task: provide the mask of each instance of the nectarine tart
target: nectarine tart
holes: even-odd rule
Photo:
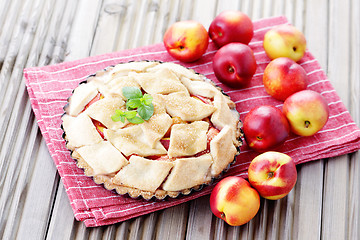
[[[154,61],[141,61],[117,64],[100,71],[90,76],[75,89],[64,108],[65,112],[62,118],[63,137],[72,156],[77,162],[77,166],[83,169],[86,175],[92,177],[97,184],[104,184],[105,189],[114,190],[121,195],[125,194],[136,197],[163,199],[167,196],[176,197],[180,194],[188,194],[193,190],[199,190],[204,184],[208,184],[223,173],[235,159],[241,145],[241,123],[233,101],[206,77],[178,64]]]

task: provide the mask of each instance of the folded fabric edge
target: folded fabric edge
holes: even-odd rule
[[[149,200],[144,204],[133,207],[126,209],[121,209],[115,210],[119,205],[113,205],[102,207],[98,207],[92,208],[88,210],[78,211],[74,211],[75,217],[78,221],[83,221],[87,219],[94,219],[97,221],[101,221],[107,219],[127,218],[127,216],[139,213],[141,216],[141,213],[148,211],[152,212],[175,206],[189,201],[207,195],[211,192],[212,188],[210,186],[196,194],[186,196],[182,196],[178,198],[174,199],[164,200]],[[141,208],[145,208],[145,210],[141,210]]]
[[[136,217],[147,214],[167,208],[175,206],[197,198],[202,197],[211,193],[211,189],[207,189],[200,194],[195,197],[191,199],[184,199],[184,201],[180,201],[173,204],[153,208],[143,211],[137,211],[133,213],[121,215],[116,214],[116,212],[108,213],[104,213],[104,208],[95,209],[95,211],[100,211],[101,215],[97,214],[97,217],[89,217],[90,215],[88,211],[85,215],[88,215],[88,217],[78,217],[77,220],[84,221],[86,227],[93,227],[100,226],[117,223]],[[318,159],[330,158],[337,157],[356,152],[360,147],[360,138],[357,138],[354,143],[343,147],[337,148],[332,148],[325,153],[317,155]],[[311,160],[308,158],[298,162],[297,164],[305,163]],[[243,172],[237,175],[247,178],[247,174]],[[336,153],[332,153],[334,150]],[[154,204],[157,202],[153,202]],[[79,214],[76,216],[80,216]],[[106,216],[109,215],[109,217]]]
[[[45,125],[42,121],[43,119],[40,112],[38,110],[38,102],[36,97],[32,89],[29,85],[29,79],[26,71],[24,69],[24,75],[26,87],[29,97],[30,102],[36,119],[41,132],[46,140],[47,146],[50,141],[50,140],[45,137],[43,133],[45,133],[47,130]]]
[[[338,148],[333,148],[327,149],[329,150],[324,153],[316,154],[316,158],[312,158],[310,155],[308,158],[298,161],[297,164],[301,164],[314,160],[326,159],[330,158],[334,158],[344,156],[347,154],[351,154],[357,152],[360,148],[360,139],[358,139],[356,143],[345,146]],[[336,154],[330,153],[333,152],[334,152],[335,150]]]
[[[210,194],[214,186],[208,186],[197,194],[186,196],[182,196],[179,198],[160,201],[155,201],[151,200],[147,201],[148,206],[144,211],[137,209],[145,206],[141,205],[137,207],[135,212],[134,209],[135,208],[123,210],[115,210],[111,209],[120,205],[107,206],[105,207],[98,207],[88,210],[75,212],[75,216],[77,220],[81,221],[85,221],[87,219],[93,219],[97,221],[102,221],[108,219],[124,219],[124,218],[129,219],[128,216],[132,216],[138,212],[141,216],[145,212],[149,210],[151,212],[160,210],[178,205]],[[247,179],[247,172],[242,171],[242,172],[234,174],[233,175],[242,177]],[[155,207],[151,207],[151,205],[158,205]],[[216,182],[221,181],[218,179]]]

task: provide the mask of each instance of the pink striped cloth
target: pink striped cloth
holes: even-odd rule
[[[65,187],[76,219],[84,221],[86,226],[97,226],[111,224],[173,206],[199,197],[211,193],[212,186],[206,187],[202,190],[176,199],[168,199],[164,201],[149,201],[120,196],[111,191],[104,189],[102,185],[95,184],[91,178],[84,175],[83,170],[79,169],[66,148],[62,136],[63,132],[60,127],[63,108],[75,87],[89,75],[110,65],[133,60],[157,60],[175,62],[183,65],[203,74],[222,87],[236,104],[242,120],[251,108],[259,105],[268,104],[281,108],[283,103],[274,99],[266,93],[262,84],[262,74],[270,60],[266,55],[262,46],[264,34],[273,27],[280,24],[288,24],[285,17],[274,17],[254,22],[255,34],[249,46],[253,49],[257,61],[258,67],[250,86],[245,89],[237,90],[231,89],[218,82],[212,70],[212,59],[217,49],[211,42],[208,49],[199,61],[189,64],[185,64],[174,60],[165,50],[163,44],[159,44],[97,56],[50,66],[29,68],[24,70],[25,79],[32,106],[42,133],[46,141],[50,153],[55,163]],[[332,157],[356,151],[360,148],[360,131],[342,102],[316,59],[308,51],[300,63],[307,73],[309,81],[308,88],[321,93],[327,99],[330,109],[330,118],[325,127],[318,133],[311,137],[301,137],[293,135],[277,150],[288,154],[293,157],[297,164],[318,159]],[[258,154],[251,150],[244,144],[235,164],[229,170],[226,175],[233,175],[246,176],[246,172],[249,162]]]

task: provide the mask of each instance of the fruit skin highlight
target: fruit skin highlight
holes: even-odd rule
[[[259,152],[267,151],[277,147],[285,141],[289,135],[290,131],[290,127],[288,122],[285,116],[280,109],[273,106],[267,105],[262,105],[252,109],[245,117],[243,124],[243,129],[245,140],[248,146],[253,149]]]
[[[242,178],[237,176],[230,176],[221,180],[215,187],[212,191],[210,198],[210,206],[212,211],[214,215],[223,220],[232,226],[239,226],[244,224],[250,221],[257,213],[259,209],[260,205],[260,197],[258,193],[255,189],[251,187],[249,182]]]
[[[250,18],[245,14],[239,11],[226,10],[217,15],[210,25],[208,32],[210,37],[217,47],[221,47],[229,43],[234,42],[239,42],[244,44],[248,44],[251,40],[254,34],[253,29],[253,24]]]
[[[304,56],[306,49],[306,41],[305,37],[302,32],[298,30],[298,29],[291,25],[282,25],[275,27],[267,32],[264,37],[263,46],[267,55],[271,59],[282,57],[288,57],[296,62],[300,60]]]
[[[284,57],[280,57],[273,60],[267,65],[264,71],[263,78],[263,82],[266,92],[271,96],[278,100],[285,101],[285,99],[294,93],[303,90],[307,89],[307,75],[303,67],[292,60],[292,59]]]
[[[247,86],[250,82],[252,78],[256,71],[257,67],[256,61],[252,50],[249,46],[241,43],[229,43],[218,50],[214,56],[213,61],[213,69],[216,76],[219,81],[230,87],[235,88],[241,88]]]
[[[166,49],[171,56],[180,61],[185,62],[192,62],[197,60],[201,58],[208,48],[209,38],[208,34],[206,30],[202,24],[196,21],[192,20],[184,21],[177,22],[171,25],[167,30],[164,35],[163,42]]]
[[[259,192],[260,196],[270,200],[276,200],[285,197],[292,190],[296,183],[297,179],[297,172],[295,164],[291,157],[283,153],[271,151],[269,151],[259,155],[252,160],[248,169],[248,173],[249,181],[254,188]]]
[[[302,136],[311,136],[315,134],[323,128],[327,122],[329,118],[329,108],[326,100],[319,93],[312,90],[304,90],[295,93],[286,99],[283,106],[283,112],[287,118],[290,124],[291,131],[296,134]]]

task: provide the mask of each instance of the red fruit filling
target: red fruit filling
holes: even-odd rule
[[[212,102],[211,99],[201,96],[197,95],[193,95],[192,97],[200,100],[206,104],[211,104],[212,106]]]
[[[83,111],[84,111],[91,105],[99,100],[104,98],[104,96],[99,92],[88,104],[84,107]]]
[[[160,141],[160,142],[164,147],[167,151],[169,148],[170,142],[170,138],[162,138]]]
[[[103,130],[106,129],[106,126],[105,126],[100,122],[96,120],[92,119],[92,121],[97,131],[103,139],[105,139]]]
[[[213,127],[210,127],[207,133],[207,148],[204,150],[194,155],[196,156],[193,157],[198,157],[202,155],[210,152],[210,143],[214,138],[220,131],[217,129]],[[147,158],[152,160],[163,161],[169,161],[169,156],[165,155],[161,156],[148,156]],[[170,139],[169,137],[165,137],[160,140],[161,143],[167,151],[169,148],[170,143]]]
[[[162,161],[169,161],[170,159],[168,155],[164,155],[160,156],[151,156],[145,157],[151,160]]]
[[[207,137],[207,139],[208,145],[220,131],[217,129],[213,127],[209,127],[211,128],[208,130]]]
[[[105,139],[103,131],[106,127],[100,122],[94,119],[91,119],[97,131],[103,139]],[[105,97],[99,92],[84,108],[82,111],[82,112],[84,111],[90,106],[94,103]]]

